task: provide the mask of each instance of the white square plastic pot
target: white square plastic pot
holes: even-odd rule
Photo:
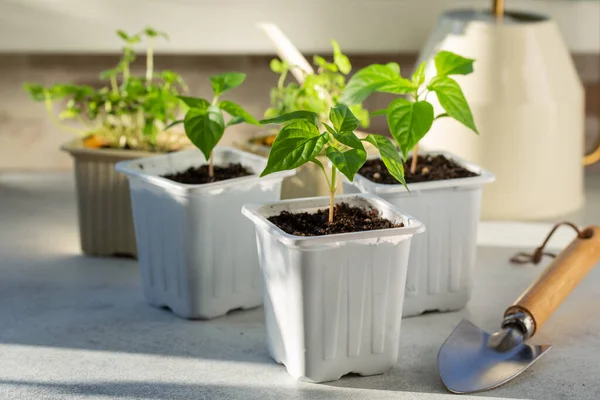
[[[222,316],[232,309],[257,307],[263,302],[256,244],[252,224],[239,214],[244,203],[271,202],[279,199],[282,179],[286,176],[293,175],[293,171],[278,173],[259,179],[258,175],[266,165],[265,158],[232,148],[218,147],[213,151],[215,166],[238,162],[252,170],[255,175],[200,185],[181,184],[162,177],[166,174],[185,170],[190,167],[203,165],[206,161],[200,150],[195,149],[132,161],[118,163],[115,168],[129,177],[140,270],[145,299],[152,305],[169,307],[174,313],[185,318],[204,319]]]
[[[285,365],[289,373],[296,379],[317,382],[332,381],[352,372],[362,375],[382,374],[392,368],[397,362],[404,290],[411,239],[413,235],[424,231],[424,226],[418,221],[402,213],[394,206],[372,195],[337,195],[336,202],[345,202],[355,206],[376,208],[385,218],[398,222],[403,221],[406,227],[322,236],[303,237],[287,234],[266,219],[283,211],[296,212],[311,212],[328,207],[329,199],[325,197],[288,200],[266,205],[245,205],[242,212],[255,223],[259,257],[264,283],[264,303],[269,352],[274,360]]]
[[[427,233],[415,238],[409,262],[404,310],[404,316],[415,316],[427,311],[449,311],[463,309],[471,298],[472,279],[477,243],[477,231],[480,213],[483,186],[494,181],[495,177],[488,172],[449,153],[437,152],[432,154],[441,154],[479,175],[475,177],[408,184],[410,194],[402,185],[379,184],[357,174],[353,183],[344,180],[344,193],[360,191],[360,192],[374,194],[416,217],[427,227]]]

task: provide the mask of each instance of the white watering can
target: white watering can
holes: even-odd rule
[[[426,72],[430,78],[435,72],[432,57],[440,50],[447,50],[476,60],[474,74],[456,77],[470,103],[480,135],[476,135],[458,123],[448,118],[438,120],[421,143],[427,148],[448,150],[493,172],[497,177],[496,183],[485,189],[481,215],[486,219],[549,219],[576,211],[584,204],[583,166],[600,161],[600,148],[582,160],[584,149],[584,90],[567,48],[555,22],[546,16],[528,13],[504,12],[502,2],[497,0],[494,4],[494,12],[483,10],[453,10],[443,14],[420,55],[418,62],[428,60]],[[437,112],[443,112],[437,103]]]

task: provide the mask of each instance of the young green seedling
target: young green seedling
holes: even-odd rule
[[[186,134],[194,145],[199,148],[209,163],[209,176],[214,177],[213,150],[221,139],[227,127],[244,122],[252,124],[259,125],[258,121],[238,104],[227,100],[220,100],[220,96],[226,92],[242,84],[247,76],[243,73],[235,72],[229,72],[210,77],[213,93],[212,101],[201,98],[182,96],[178,97],[189,107],[184,120],[176,121],[170,126],[183,122]],[[223,112],[228,114],[232,117],[225,123]]]
[[[166,130],[165,126],[177,118],[181,104],[177,96],[187,88],[182,78],[172,71],[165,70],[158,72],[154,70],[153,49],[153,41],[155,37],[167,35],[148,27],[139,33],[130,35],[122,31],[116,32],[124,42],[123,55],[116,67],[102,72],[99,78],[108,81],[108,86],[98,89],[83,85],[60,84],[47,87],[37,84],[25,84],[25,88],[30,94],[33,100],[45,102],[48,113],[53,123],[63,130],[82,136],[95,135],[110,147],[121,148],[127,147],[145,150],[158,151],[157,139],[159,134]],[[131,75],[130,67],[136,58],[133,47],[145,38],[147,43],[146,56],[146,73],[141,77]],[[64,110],[56,117],[53,108],[53,103],[60,100],[67,100]],[[73,127],[65,124],[64,120],[72,120],[78,122],[78,126]]]
[[[290,82],[286,86],[285,82],[289,72],[294,66],[278,59],[273,59],[270,64],[271,70],[280,75],[277,86],[271,90],[271,107],[266,110],[264,118],[275,118],[294,111],[307,110],[317,113],[321,121],[328,121],[329,111],[338,101],[346,84],[346,76],[351,72],[352,66],[347,56],[343,54],[338,43],[332,39],[333,55],[333,62],[329,62],[325,58],[315,55],[312,59],[317,71],[313,74],[306,74],[302,83]],[[359,120],[362,127],[369,127],[369,114],[367,110],[363,109],[361,104],[353,104],[350,108],[353,113]]]
[[[354,132],[359,127],[359,121],[346,105],[337,105],[329,110],[328,122],[320,122],[318,114],[311,111],[296,111],[276,118],[260,121],[264,124],[283,124],[282,128],[273,143],[265,170],[261,173],[261,177],[278,171],[295,169],[309,162],[314,163],[320,167],[328,184],[330,194],[329,215],[329,223],[333,222],[335,193],[337,185],[337,171],[343,174],[352,182],[355,175],[367,160],[367,154],[362,142],[367,141],[379,150],[382,159],[390,174],[405,185],[403,164],[398,152],[390,139],[377,135],[369,135],[363,139],[359,139]],[[332,166],[331,174],[328,175],[322,163],[316,158],[323,149]]]
[[[350,79],[340,100],[344,104],[359,104],[374,92],[381,92],[397,94],[407,94],[409,98],[397,98],[390,103],[387,109],[378,111],[371,115],[386,115],[390,132],[399,145],[404,157],[408,156],[409,151],[413,151],[411,173],[415,174],[417,165],[419,141],[429,132],[434,120],[444,117],[451,117],[478,134],[470,108],[458,83],[449,76],[454,75],[466,75],[472,73],[474,60],[465,58],[447,51],[439,51],[434,59],[437,74],[425,86],[425,61],[416,69],[410,80],[403,78],[400,73],[400,67],[397,63],[379,64],[371,65],[360,70]],[[434,109],[432,104],[426,100],[429,92],[434,92],[445,112],[434,117]]]

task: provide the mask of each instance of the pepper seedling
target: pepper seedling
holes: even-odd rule
[[[244,122],[252,124],[260,125],[256,119],[239,105],[231,101],[225,100],[220,101],[220,96],[226,92],[241,85],[246,78],[246,74],[237,72],[229,72],[211,76],[209,79],[212,85],[213,95],[212,102],[202,98],[183,96],[178,96],[189,108],[183,120],[176,121],[169,126],[183,123],[186,134],[190,140],[204,155],[209,164],[209,176],[214,177],[214,166],[212,152],[214,148],[222,138],[227,127]],[[224,112],[232,118],[225,124]]]
[[[359,70],[349,81],[340,100],[344,104],[360,104],[370,95],[375,92],[380,92],[405,95],[409,98],[397,98],[390,103],[387,109],[376,111],[371,115],[386,115],[389,128],[391,134],[399,145],[404,157],[407,158],[408,152],[412,150],[413,156],[410,170],[414,175],[417,166],[419,141],[428,133],[434,121],[439,118],[450,117],[461,123],[478,134],[470,108],[458,83],[449,76],[456,75],[467,75],[473,72],[473,59],[468,59],[448,51],[439,51],[434,58],[434,62],[437,74],[425,85],[425,62],[421,63],[412,75],[410,80],[402,77],[398,63],[374,64]],[[426,100],[429,92],[434,92],[445,113],[434,116],[434,106]]]
[[[121,30],[116,33],[124,42],[123,54],[116,67],[100,73],[100,80],[108,81],[107,86],[97,89],[86,85],[58,84],[47,87],[37,84],[26,83],[24,86],[34,101],[44,102],[48,113],[53,123],[61,129],[84,137],[92,135],[100,139],[101,143],[114,148],[129,148],[153,151],[172,150],[171,148],[160,148],[157,142],[158,135],[166,130],[166,126],[177,118],[182,104],[177,96],[188,89],[181,76],[170,70],[156,71],[154,67],[153,44],[155,38],[168,36],[149,27],[132,36]],[[144,76],[133,76],[129,68],[136,59],[134,46],[146,39],[146,70]],[[53,109],[54,103],[60,100],[66,100],[65,108],[56,116]],[[75,126],[65,124],[67,120],[78,122]]]
[[[310,111],[297,111],[278,117],[260,121],[264,124],[282,124],[282,128],[273,143],[268,159],[267,165],[260,177],[276,172],[294,169],[310,162],[314,163],[320,167],[328,184],[330,194],[329,213],[329,223],[333,222],[334,216],[334,205],[338,171],[345,175],[352,182],[355,175],[367,160],[367,154],[362,142],[366,141],[373,145],[379,152],[384,163],[390,174],[400,182],[405,185],[403,163],[399,154],[391,140],[383,136],[370,134],[361,140],[354,132],[359,127],[359,120],[346,105],[341,104],[330,108],[328,115],[328,122],[320,122],[318,113]],[[316,158],[323,149],[332,166],[330,175],[328,175],[322,163]]]
[[[285,84],[287,76],[294,66],[279,59],[272,59],[270,65],[271,70],[279,75],[277,86],[271,90],[271,106],[265,111],[264,118],[275,118],[295,111],[304,110],[312,111],[318,114],[320,120],[327,122],[329,115],[329,110],[337,103],[345,88],[347,75],[351,72],[352,66],[348,57],[342,53],[340,46],[336,41],[332,40],[333,53],[331,62],[316,54],[313,58],[316,72],[312,74],[305,74],[303,83],[291,82]],[[350,106],[351,111],[359,120],[362,127],[369,127],[369,113],[358,103]]]

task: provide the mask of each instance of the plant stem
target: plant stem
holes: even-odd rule
[[[53,110],[52,101],[48,96],[46,96],[45,103],[46,109],[51,121],[56,127],[64,131],[72,134],[81,135],[83,132],[79,130],[72,128],[61,123],[55,115]]]
[[[209,177],[214,177],[214,170],[213,157],[213,153],[211,152],[209,159]]]
[[[288,70],[286,69],[280,76],[278,81],[278,85],[277,85],[279,89],[283,89],[285,80],[287,76]]]
[[[118,86],[117,82],[116,75],[111,75],[110,80],[112,91],[113,93],[118,94]]]
[[[410,170],[411,174],[415,174],[416,172],[417,165],[418,159],[418,142],[413,149],[411,166]]]
[[[146,86],[150,86],[153,74],[153,41],[151,37],[148,37],[148,45],[146,59]]]
[[[328,222],[331,223],[333,222],[334,214],[334,203],[336,187],[336,175],[337,171],[336,167],[332,166],[332,174],[331,178],[330,195],[329,216]]]
[[[129,69],[129,65],[127,64],[125,64],[123,68],[123,84],[126,85],[128,81],[130,73]]]

